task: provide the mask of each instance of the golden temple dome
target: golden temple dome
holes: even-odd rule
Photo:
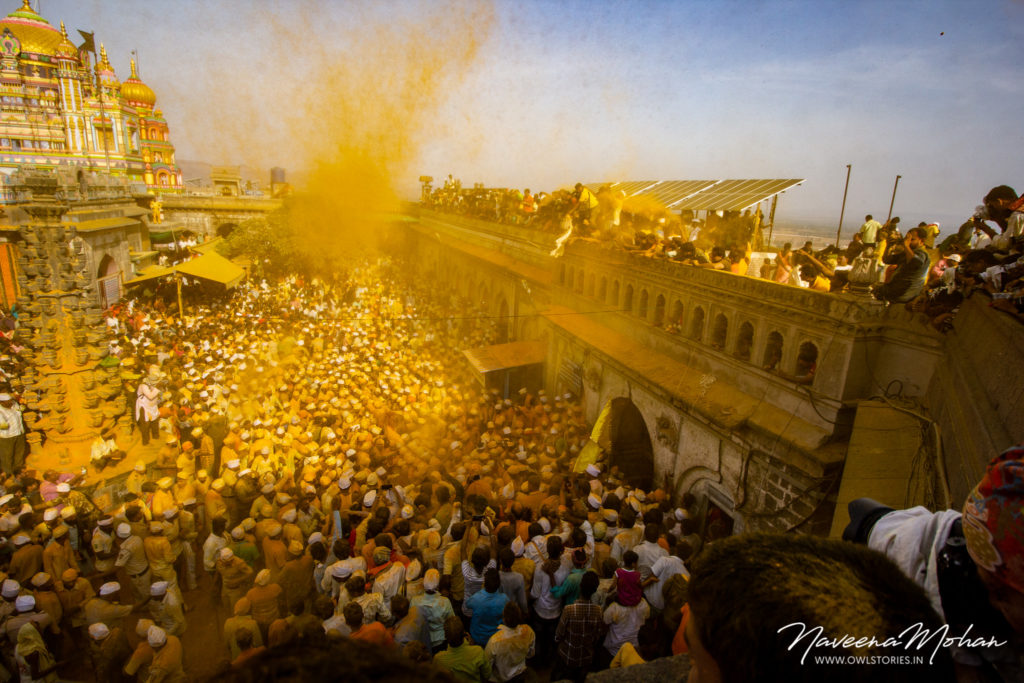
[[[55,56],[71,59],[78,59],[78,48],[70,41],[63,20],[61,23],[61,30],[62,40],[58,45],[55,52]]]
[[[122,97],[128,102],[132,104],[141,104],[151,107],[155,104],[156,98],[154,91],[139,79],[136,68],[136,63],[134,59],[130,60],[131,69],[131,75],[122,83],[121,90]]]
[[[64,39],[61,33],[54,28],[42,17],[33,10],[28,0],[24,0],[21,8],[13,12],[0,21],[0,34],[6,27],[17,38],[21,45],[22,52],[50,55],[54,55],[58,47]]]

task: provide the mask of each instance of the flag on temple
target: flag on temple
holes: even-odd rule
[[[96,52],[94,37],[94,33],[87,32],[80,30],[78,31],[84,40],[83,44],[79,46],[79,49],[85,51],[95,54]]]

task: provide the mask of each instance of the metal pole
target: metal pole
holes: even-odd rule
[[[177,295],[179,311],[179,321],[183,320],[183,314],[182,291],[182,278],[180,273],[176,273],[177,291]]]
[[[887,220],[887,224],[892,217],[893,207],[896,193],[899,181],[902,176],[897,174],[895,181],[890,205]]]
[[[840,243],[842,226],[845,208],[851,171],[851,164],[846,165],[847,170],[846,183],[844,188],[844,192],[839,223],[837,231],[836,247],[838,248]]]

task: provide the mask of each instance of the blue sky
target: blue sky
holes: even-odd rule
[[[337,99],[346,86],[345,68],[375,74],[382,90],[408,88],[400,73],[405,46],[435,36],[438,20],[445,27],[431,56],[445,75],[409,116],[411,129],[389,145],[392,157],[401,149],[401,163],[390,164],[396,185],[408,193],[418,175],[455,174],[467,182],[549,189],[583,180],[749,177],[802,177],[807,183],[783,195],[779,216],[837,222],[847,164],[853,165],[844,232],[850,232],[866,212],[885,216],[895,175],[902,174],[895,210],[905,221],[939,220],[946,224],[964,219],[992,185],[1007,183],[1022,191],[1022,51],[1024,3],[1000,0],[904,2],[498,2],[494,4],[434,2],[284,2],[225,0],[174,3],[42,0],[41,12],[51,23],[96,30],[122,79],[128,75],[128,50],[139,48],[143,79],[156,90],[181,158],[301,169],[337,148]],[[386,119],[395,115],[393,98],[383,106],[363,89],[347,99],[342,116]],[[445,63],[449,44],[470,35],[478,40],[471,58]],[[13,11],[20,0],[5,0]],[[350,100],[368,100],[354,109]]]

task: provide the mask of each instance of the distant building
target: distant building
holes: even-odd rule
[[[152,89],[139,79],[135,61],[131,60],[131,75],[121,84],[101,44],[98,64],[92,66],[89,41],[78,48],[71,42],[62,21],[59,31],[33,10],[28,0],[24,0],[22,7],[0,20],[0,175],[9,176],[15,169],[26,166],[75,171],[79,182],[87,185],[95,174],[107,174],[165,192],[179,192],[182,186],[181,172],[175,161],[167,123],[160,109],[155,109],[156,97]],[[6,181],[0,190],[0,201],[11,202]]]

